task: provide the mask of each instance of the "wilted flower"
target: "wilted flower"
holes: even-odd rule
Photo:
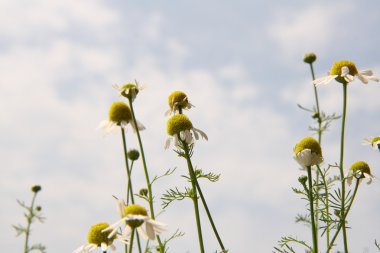
[[[369,166],[366,162],[362,161],[358,161],[351,165],[347,177],[347,181],[348,185],[351,185],[353,178],[359,179],[368,178],[369,180],[367,184],[369,184],[373,181],[371,180],[375,177],[371,174],[371,171]]]
[[[136,131],[136,127],[132,119],[132,114],[130,109],[128,105],[123,102],[114,102],[111,106],[109,110],[109,119],[103,121],[99,123],[98,129],[102,129],[108,133],[116,130],[120,127],[126,129],[129,123],[132,127],[134,131]],[[144,130],[145,128],[141,123],[137,121],[137,128],[140,130]]]
[[[101,251],[105,251],[109,248],[113,250],[115,250],[115,246],[113,244],[114,241],[117,240],[125,244],[127,244],[127,238],[124,236],[117,235],[116,233],[110,237],[111,231],[102,231],[109,227],[108,223],[102,222],[104,223],[99,223],[94,225],[91,227],[87,237],[88,243],[81,246],[72,252],[75,253],[88,253],[93,251],[99,247],[103,250]]]
[[[168,103],[170,108],[169,110],[165,112],[165,116],[170,116],[168,115],[174,114],[178,111],[185,109],[189,109],[195,106],[189,102],[187,95],[184,92],[180,91],[175,91],[171,93],[168,98]]]
[[[128,83],[120,87],[117,85],[112,86],[118,91],[120,95],[132,100],[132,102],[134,101],[136,97],[140,90],[144,89],[144,87],[139,85],[137,81],[134,82],[136,83]]]
[[[334,78],[337,82],[344,83],[348,83],[354,81],[355,77],[357,77],[362,83],[367,84],[369,80],[379,82],[379,78],[373,75],[373,71],[369,70],[358,71],[354,63],[349,61],[339,61],[334,63],[330,71],[327,76],[314,80],[313,83],[316,85],[322,84],[326,84],[333,80]]]
[[[167,137],[165,145],[165,149],[169,148],[171,142],[173,139],[175,147],[176,146],[178,146],[180,140],[190,144],[194,142],[193,136],[193,134],[196,140],[198,140],[200,134],[202,138],[208,140],[208,138],[206,134],[202,131],[198,129],[193,127],[192,123],[187,116],[186,116],[182,114],[177,114],[173,116],[167,121],[167,132],[169,136]]]
[[[150,240],[154,240],[156,236],[156,233],[161,233],[166,229],[166,225],[150,218],[146,209],[140,205],[134,204],[126,206],[123,201],[117,199],[117,206],[119,213],[122,218],[118,221],[102,231],[109,231],[108,237],[111,238],[116,234],[118,229],[124,226],[122,230],[122,235],[128,236],[132,229],[137,229],[138,233],[143,237]],[[142,228],[142,226],[145,222],[145,232]],[[128,224],[125,226],[123,225]]]
[[[363,143],[361,144],[366,145],[371,145],[374,150],[379,150],[380,152],[380,136],[378,136],[373,138],[374,137],[364,139]]]
[[[315,165],[318,165],[323,162],[322,152],[321,148],[319,144],[314,138],[310,137],[307,137],[298,142],[294,148],[294,154],[295,154],[294,158],[303,168],[308,167]]]

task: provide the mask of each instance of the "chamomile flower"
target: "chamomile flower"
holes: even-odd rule
[[[116,131],[120,127],[127,129],[129,123],[132,127],[135,132],[137,127],[140,130],[144,130],[145,128],[141,123],[137,121],[137,125],[136,127],[132,119],[132,114],[130,109],[126,103],[122,102],[114,102],[111,106],[109,110],[109,116],[108,120],[105,120],[99,123],[98,129],[102,129],[103,130],[107,133]]]
[[[363,143],[361,144],[366,145],[370,145],[372,146],[374,150],[379,150],[380,152],[380,136],[376,136],[378,137],[371,138],[373,137],[364,139]]]
[[[174,114],[178,111],[179,112],[184,109],[189,109],[195,106],[189,102],[187,95],[184,92],[180,91],[175,91],[171,93],[168,98],[168,102],[170,109],[165,112],[165,116],[170,116],[168,115]]]
[[[140,90],[144,89],[144,87],[139,85],[137,81],[134,82],[136,83],[128,83],[120,87],[117,85],[112,86],[118,91],[120,95],[132,100],[132,102],[134,101],[136,97]]]
[[[170,147],[170,143],[173,141],[175,146],[179,146],[180,140],[185,142],[190,145],[194,141],[193,134],[196,140],[199,140],[199,135],[204,139],[208,140],[207,135],[202,131],[198,129],[193,127],[192,123],[186,115],[180,114],[176,114],[170,118],[167,122],[167,130],[168,136],[165,143],[165,149],[168,149]]]
[[[347,178],[347,182],[350,186],[354,177],[359,180],[366,178],[369,179],[368,183],[366,184],[369,184],[373,181],[371,180],[375,177],[371,174],[371,171],[369,165],[365,162],[363,161],[359,161],[352,164],[352,166],[350,168],[346,178]]]
[[[294,159],[303,167],[301,168],[309,167],[314,165],[318,165],[323,162],[322,150],[319,144],[314,138],[310,137],[307,137],[298,142],[294,148]]]
[[[105,251],[109,248],[113,250],[115,250],[115,245],[114,247],[113,242],[117,240],[125,244],[129,243],[128,242],[126,237],[115,234],[111,236],[110,237],[111,231],[107,231],[103,232],[103,230],[107,229],[109,226],[109,224],[104,222],[103,223],[99,223],[92,226],[89,231],[87,239],[88,243],[84,244],[72,252],[75,253],[88,253],[100,248],[104,251]]]
[[[354,81],[356,76],[362,83],[367,84],[369,80],[379,82],[379,78],[373,75],[373,72],[370,70],[366,70],[358,71],[354,63],[350,61],[339,61],[334,63],[330,71],[327,76],[314,80],[313,82],[315,85],[326,84],[330,82],[334,79],[338,82],[343,83],[348,83]]]
[[[111,238],[116,234],[119,228],[122,228],[122,235],[126,236],[131,233],[132,229],[136,229],[137,231],[143,238],[151,240],[155,240],[156,233],[160,233],[166,230],[166,225],[160,222],[154,220],[149,217],[146,209],[140,205],[134,204],[126,206],[123,201],[117,199],[117,207],[120,214],[122,218],[121,219],[104,230],[102,231],[107,232],[108,230],[109,234],[108,237]],[[141,227],[145,223],[145,230]]]

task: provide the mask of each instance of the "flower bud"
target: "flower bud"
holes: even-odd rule
[[[127,155],[129,159],[133,161],[138,160],[139,156],[140,156],[139,151],[135,149],[132,149],[128,151]]]
[[[40,189],[42,189],[40,185],[34,185],[33,187],[32,185],[31,191],[35,193],[36,193],[40,191],[42,190]]]
[[[305,63],[312,64],[316,59],[317,58],[315,54],[311,52],[310,53],[306,53],[303,60],[304,60]]]

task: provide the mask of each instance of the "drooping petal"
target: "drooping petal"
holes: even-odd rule
[[[105,243],[103,242],[102,241],[101,246],[102,251],[106,251],[108,247],[109,246]]]
[[[202,130],[195,128],[193,128],[194,130],[200,134],[202,138],[208,141],[208,137],[207,136]]]
[[[141,237],[142,235],[143,239],[149,239],[149,237],[148,236],[142,228],[141,226],[137,228],[137,230]]]
[[[152,224],[148,222],[145,222],[145,226],[146,232],[147,235],[150,240],[154,240],[155,238],[155,232]]]
[[[168,136],[166,139],[164,147],[165,150],[169,148],[170,146],[170,145],[172,138],[171,136]]]
[[[167,225],[158,221],[150,219],[151,220],[146,221],[151,224],[152,224],[155,231],[155,232],[160,233],[166,230],[167,226]]]
[[[313,84],[317,86],[321,84],[327,84],[329,83],[337,77],[337,75],[327,75],[329,76],[322,77],[314,80],[313,83]]]

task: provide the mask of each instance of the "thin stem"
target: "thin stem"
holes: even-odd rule
[[[27,218],[27,226],[25,234],[24,252],[24,253],[28,253],[29,251],[28,244],[30,232],[31,222],[32,224],[32,219],[34,215],[33,213],[34,207],[34,203],[37,195],[37,191],[36,193],[35,191],[32,199],[31,204],[29,208],[29,215],[25,218]]]
[[[123,144],[124,158],[125,158],[126,170],[128,179],[127,196],[127,206],[129,203],[129,196],[131,200],[132,205],[133,204],[135,203],[134,198],[133,189],[131,179],[131,174],[133,166],[133,162],[132,160],[131,167],[129,167],[127,148],[126,140],[125,135],[125,130],[122,128],[121,128]],[[139,234],[137,234],[137,241],[139,252],[140,253],[141,253],[141,243],[140,241]],[[126,245],[125,248],[125,253],[128,253],[128,249]]]
[[[202,233],[202,230],[200,220],[197,191],[196,182],[196,178],[190,157],[188,144],[184,141],[181,140],[179,136],[178,137],[181,141],[183,148],[185,152],[185,158],[187,162],[190,177],[191,181],[193,194],[194,194],[192,198],[194,206],[197,228],[198,236],[200,247],[201,253],[205,253],[204,248]]]
[[[315,85],[313,85],[315,98],[316,108],[317,112],[318,128],[318,142],[321,146],[322,133],[322,129],[321,128],[322,122],[320,112],[319,102],[317,88]],[[315,202],[315,211],[316,219],[315,221],[317,230],[317,234],[318,232],[319,224],[318,226],[319,218],[319,198],[317,198]],[[320,174],[319,169],[316,170],[317,194],[319,194],[319,189],[318,184],[320,176]],[[310,63],[310,68],[313,82],[315,79],[314,69],[312,63]],[[329,233],[328,229],[326,230],[327,234],[327,244],[329,241]],[[317,235],[317,239],[318,241],[318,237]]]
[[[346,116],[347,104],[347,83],[343,83],[343,111],[342,116],[341,137],[341,141],[340,150],[341,148],[340,157],[340,163],[339,168],[340,172],[341,184],[342,191],[341,206],[341,217],[345,217],[345,185],[344,170],[343,165],[344,167],[344,149],[345,127]],[[348,244],[347,240],[346,223],[345,219],[344,219],[340,222],[342,222],[343,240],[345,253],[348,253]]]
[[[145,154],[144,152],[140,134],[139,131],[137,121],[135,115],[133,106],[131,98],[128,98],[129,104],[131,110],[133,123],[134,123],[135,128],[138,141],[141,155],[146,181],[148,192],[148,196],[150,209],[151,217],[154,221],[155,217],[153,203],[153,198],[152,193],[151,184],[146,163]],[[160,253],[164,253],[165,251],[164,246],[161,241],[161,240],[158,234],[156,237],[159,245],[160,251]]]
[[[133,246],[132,248],[133,244],[133,241],[135,232],[135,228],[132,228],[130,239],[129,246],[129,252],[132,253],[132,252]]]
[[[204,207],[210,223],[214,232],[215,235],[222,250],[222,252],[226,251],[222,241],[217,230],[214,222],[210,212],[208,206],[201,189],[197,179],[195,176],[195,179],[196,187],[200,196],[202,203]],[[183,108],[179,107],[179,114],[182,114],[182,109]],[[191,163],[190,162],[191,168],[191,170],[194,171],[194,170]]]
[[[319,252],[318,249],[317,230],[315,222],[314,203],[313,188],[312,181],[311,166],[309,166],[307,167],[308,177],[308,184],[309,188],[308,192],[308,196],[310,203],[310,210],[312,230],[313,245],[313,249],[314,253],[318,253]]]
[[[317,167],[317,168],[319,172],[322,176],[323,183],[326,197],[325,202],[326,221],[326,236],[327,248],[329,248],[330,242],[330,219],[329,206],[329,202],[328,198],[329,194],[329,190],[328,185],[326,181],[326,174],[323,173],[320,168],[318,164]]]
[[[360,179],[357,179],[353,195],[353,197],[352,197],[349,205],[346,212],[345,211],[345,215],[342,219],[342,221],[347,219],[345,218],[347,217],[353,203],[357,193],[360,181]],[[343,222],[341,222],[338,227],[336,232],[333,237],[328,248],[327,249],[327,253],[329,253],[339,233],[343,226]]]

